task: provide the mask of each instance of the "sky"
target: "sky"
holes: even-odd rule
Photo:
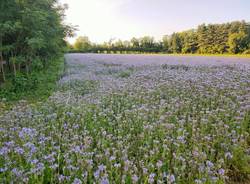
[[[250,0],[59,0],[61,4],[67,3],[69,8],[66,12],[66,18],[65,22],[79,27],[75,37],[69,40],[72,44],[77,36],[88,36],[92,42],[99,43],[113,39],[129,40],[133,37],[154,36],[156,40],[161,40],[163,36],[174,32],[186,30],[194,28],[203,23],[221,23],[239,20],[243,20],[250,21]]]

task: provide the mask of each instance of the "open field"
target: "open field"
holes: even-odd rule
[[[0,118],[0,183],[104,183],[221,183],[233,182],[237,183],[249,181],[250,171],[250,58],[220,57],[142,55],[109,55],[87,54],[70,54],[65,56],[67,64],[66,73],[58,83],[58,88],[47,101],[36,104],[25,105],[21,102],[11,110],[6,111]]]
[[[236,58],[250,58],[250,54],[176,54],[160,53],[153,53],[151,54],[145,54],[148,55],[154,55],[169,56],[177,56],[175,57],[183,56],[202,57],[206,56],[204,57],[218,57],[229,58],[227,57]]]
[[[250,54],[168,54],[170,55],[181,56],[179,55],[188,56],[203,56],[218,57],[228,57],[243,58],[250,58]]]

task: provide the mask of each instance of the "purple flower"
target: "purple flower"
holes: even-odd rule
[[[8,169],[6,168],[0,168],[0,173],[6,172]]]
[[[72,151],[72,152],[79,153],[81,152],[81,150],[80,146],[77,146],[73,148]]]
[[[170,183],[174,183],[175,181],[175,177],[172,173],[171,175],[168,175],[167,178],[169,182]]]
[[[133,175],[132,178],[133,183],[137,183],[139,179],[137,175]]]
[[[109,180],[105,177],[104,179],[103,177],[100,183],[103,184],[109,184]]]
[[[215,165],[210,161],[208,160],[207,162],[206,160],[206,165],[210,168],[211,168]]]
[[[147,168],[143,168],[143,174],[147,174],[148,173],[148,169]]]
[[[36,167],[32,169],[31,172],[35,174],[40,174],[44,171],[45,167],[43,163],[39,163],[35,166]]]
[[[219,175],[223,175],[222,176],[225,174],[225,170],[221,168],[221,169],[218,170]]]
[[[232,159],[233,157],[233,156],[230,152],[226,152],[225,155],[226,158],[228,159]]]
[[[115,156],[111,156],[109,160],[112,161],[116,159],[116,157]]]
[[[38,169],[36,170],[43,171],[44,169],[45,168],[43,163],[38,163],[36,168]]]
[[[44,144],[46,140],[47,140],[45,136],[40,136],[39,139],[38,143],[40,144]]]
[[[160,168],[162,167],[163,163],[160,159],[156,164],[157,167]]]
[[[93,160],[89,159],[85,161],[87,162],[89,166],[93,166]]]
[[[53,163],[55,160],[55,156],[54,158],[55,153],[50,153],[52,154],[46,155],[45,154],[44,159],[50,163]]]
[[[15,176],[19,178],[20,177],[21,177],[23,172],[17,169],[18,168],[14,168],[13,167],[12,172]]]
[[[94,176],[97,180],[99,178],[100,174],[100,170],[98,170],[94,172]]]
[[[10,142],[5,142],[5,144],[6,146],[11,148],[12,147],[16,144],[15,143],[14,141],[8,141]]]
[[[204,165],[200,165],[198,169],[200,173],[201,172],[204,172],[205,170],[205,166]]]
[[[30,154],[32,154],[36,152],[36,146],[32,143],[28,142],[25,144],[23,145],[28,148],[29,150],[30,148]]]
[[[19,147],[17,147],[14,149],[15,153],[16,153],[20,155],[23,155],[24,153],[24,152],[23,148]]]
[[[59,174],[58,179],[60,183],[64,181],[66,177],[62,175],[60,175]]]
[[[54,170],[55,170],[59,167],[58,164],[55,164],[49,167]]]
[[[72,183],[73,184],[82,184],[82,181],[79,179],[77,178],[76,177]]]
[[[35,159],[30,162],[33,164],[37,164],[39,161],[36,159]]]
[[[178,140],[182,143],[184,144],[185,142],[185,137],[183,136],[178,136],[177,139]]]
[[[23,139],[27,137],[31,139],[32,138],[36,136],[37,135],[37,131],[35,129],[29,128],[21,128],[23,129],[19,132],[19,136],[22,140]]]
[[[195,183],[198,184],[202,184],[203,182],[199,179],[195,179]]]
[[[98,165],[98,170],[100,171],[104,171],[106,169],[106,165],[105,167],[102,163],[99,167]]]
[[[154,180],[155,176],[155,173],[151,173],[149,176],[148,181],[150,184],[154,183],[154,182],[155,178]]]
[[[3,155],[7,155],[10,151],[9,148],[5,147],[2,147],[0,150],[0,155],[5,156]]]

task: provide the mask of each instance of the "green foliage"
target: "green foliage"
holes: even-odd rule
[[[82,52],[88,52],[91,46],[91,42],[89,41],[88,37],[84,36],[85,37],[80,36],[79,39],[78,37],[74,45],[74,49],[75,49]]]
[[[130,77],[133,71],[133,68],[129,68],[129,69],[124,70],[119,73],[118,76],[118,77],[122,78],[126,78]]]
[[[12,78],[12,86],[10,90],[11,92],[16,94],[18,93],[22,93],[28,90],[33,90],[37,89],[38,81],[38,76],[32,73],[32,75],[28,76],[24,74],[20,73],[19,73],[16,75],[17,76]]]
[[[201,54],[242,54],[246,50],[250,49],[250,25],[244,21],[238,21],[234,22],[221,24],[212,24],[204,25],[206,24],[199,25],[197,29],[193,29],[181,32],[177,32],[170,35],[165,35],[161,41],[155,41],[153,37],[147,36],[140,38],[133,38],[129,41],[116,40],[112,39],[109,41],[102,44],[94,44],[89,41],[87,37],[79,37],[76,41],[74,46],[74,50],[70,49],[71,52],[79,52],[110,53],[157,53],[161,52],[168,53],[186,54],[190,53],[192,54],[196,53]]]
[[[73,49],[69,49],[69,52],[81,52],[86,53],[84,52],[101,53],[134,53],[136,52],[141,53],[145,52],[146,53],[157,53],[162,51],[163,49],[163,43],[161,42],[156,42],[153,37],[145,36],[146,37],[138,38],[132,38],[131,41],[126,41],[110,39],[108,42],[104,42],[103,44],[94,44],[89,41],[87,37],[79,37],[76,41],[73,47]]]
[[[228,41],[229,49],[228,49],[230,53],[235,53],[233,54],[242,53],[247,47],[247,34],[243,32],[238,32],[240,33],[232,33],[229,37]]]
[[[170,50],[169,36],[168,35],[164,35],[166,36],[163,36],[163,51],[165,52],[169,52]]]
[[[235,148],[233,153],[234,157],[232,159],[228,164],[230,169],[229,174],[229,175],[232,180],[240,182],[241,181],[245,181],[247,177],[248,179],[250,175],[250,169],[249,165],[250,161],[250,157],[246,155],[242,147],[238,147],[236,148]],[[249,164],[246,164],[247,163]]]
[[[198,48],[198,37],[197,33],[193,30],[189,31],[187,31],[183,33],[182,38],[183,36],[183,42],[182,51],[180,52],[185,53],[196,53]]]
[[[82,96],[89,93],[94,91],[94,89],[96,89],[98,83],[96,81],[86,80],[85,81],[79,80],[75,80],[69,83],[63,84],[59,86],[59,90],[65,92],[71,92],[75,94],[73,95],[80,95]]]
[[[8,101],[14,101],[22,99],[31,100],[35,99],[36,101],[40,99],[44,99],[48,97],[52,93],[56,86],[56,83],[60,77],[63,73],[64,67],[64,60],[62,57],[59,59],[54,59],[51,63],[46,70],[36,70],[32,72],[28,75],[21,73],[17,73],[16,77],[14,77],[14,76],[3,85],[0,89],[0,98],[4,98]]]
[[[250,49],[249,49],[245,51],[244,50],[243,54],[250,54]]]
[[[175,53],[181,53],[182,47],[182,41],[180,35],[177,33],[173,33],[171,37],[169,43],[170,41],[170,47],[172,52]]]
[[[64,13],[66,6],[61,6],[57,0],[32,0],[34,1],[26,0],[19,1],[13,0],[2,0],[0,7],[0,21],[1,19],[0,28],[0,60],[8,61],[4,69],[8,80],[12,80],[12,84],[17,84],[22,81],[26,83],[25,81],[29,81],[34,79],[34,76],[28,76],[33,75],[32,71],[41,71],[49,67],[50,62],[54,61],[54,58],[60,56],[66,45],[64,38],[73,34],[74,28],[63,23]],[[18,79],[11,79],[16,76]]]

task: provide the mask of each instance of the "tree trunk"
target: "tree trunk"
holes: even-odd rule
[[[29,75],[29,68],[30,58],[27,58],[27,60],[25,64],[26,74]]]
[[[2,37],[0,34],[0,69],[2,72],[3,81],[4,83],[6,79],[5,76],[4,68],[3,61],[2,46]]]
[[[3,82],[5,82],[6,78],[5,80],[5,75],[3,62],[3,58],[0,52],[0,69],[2,73]]]
[[[11,52],[12,61],[11,59],[12,63],[13,70],[14,76],[15,78],[16,76],[16,56],[15,58],[13,52]]]
[[[12,62],[13,66],[14,77],[15,76],[16,78],[16,66],[15,62]]]
[[[29,67],[27,62],[25,65],[26,71],[27,76],[29,73]]]
[[[22,64],[18,63],[18,72],[22,71],[21,70],[21,65]]]

